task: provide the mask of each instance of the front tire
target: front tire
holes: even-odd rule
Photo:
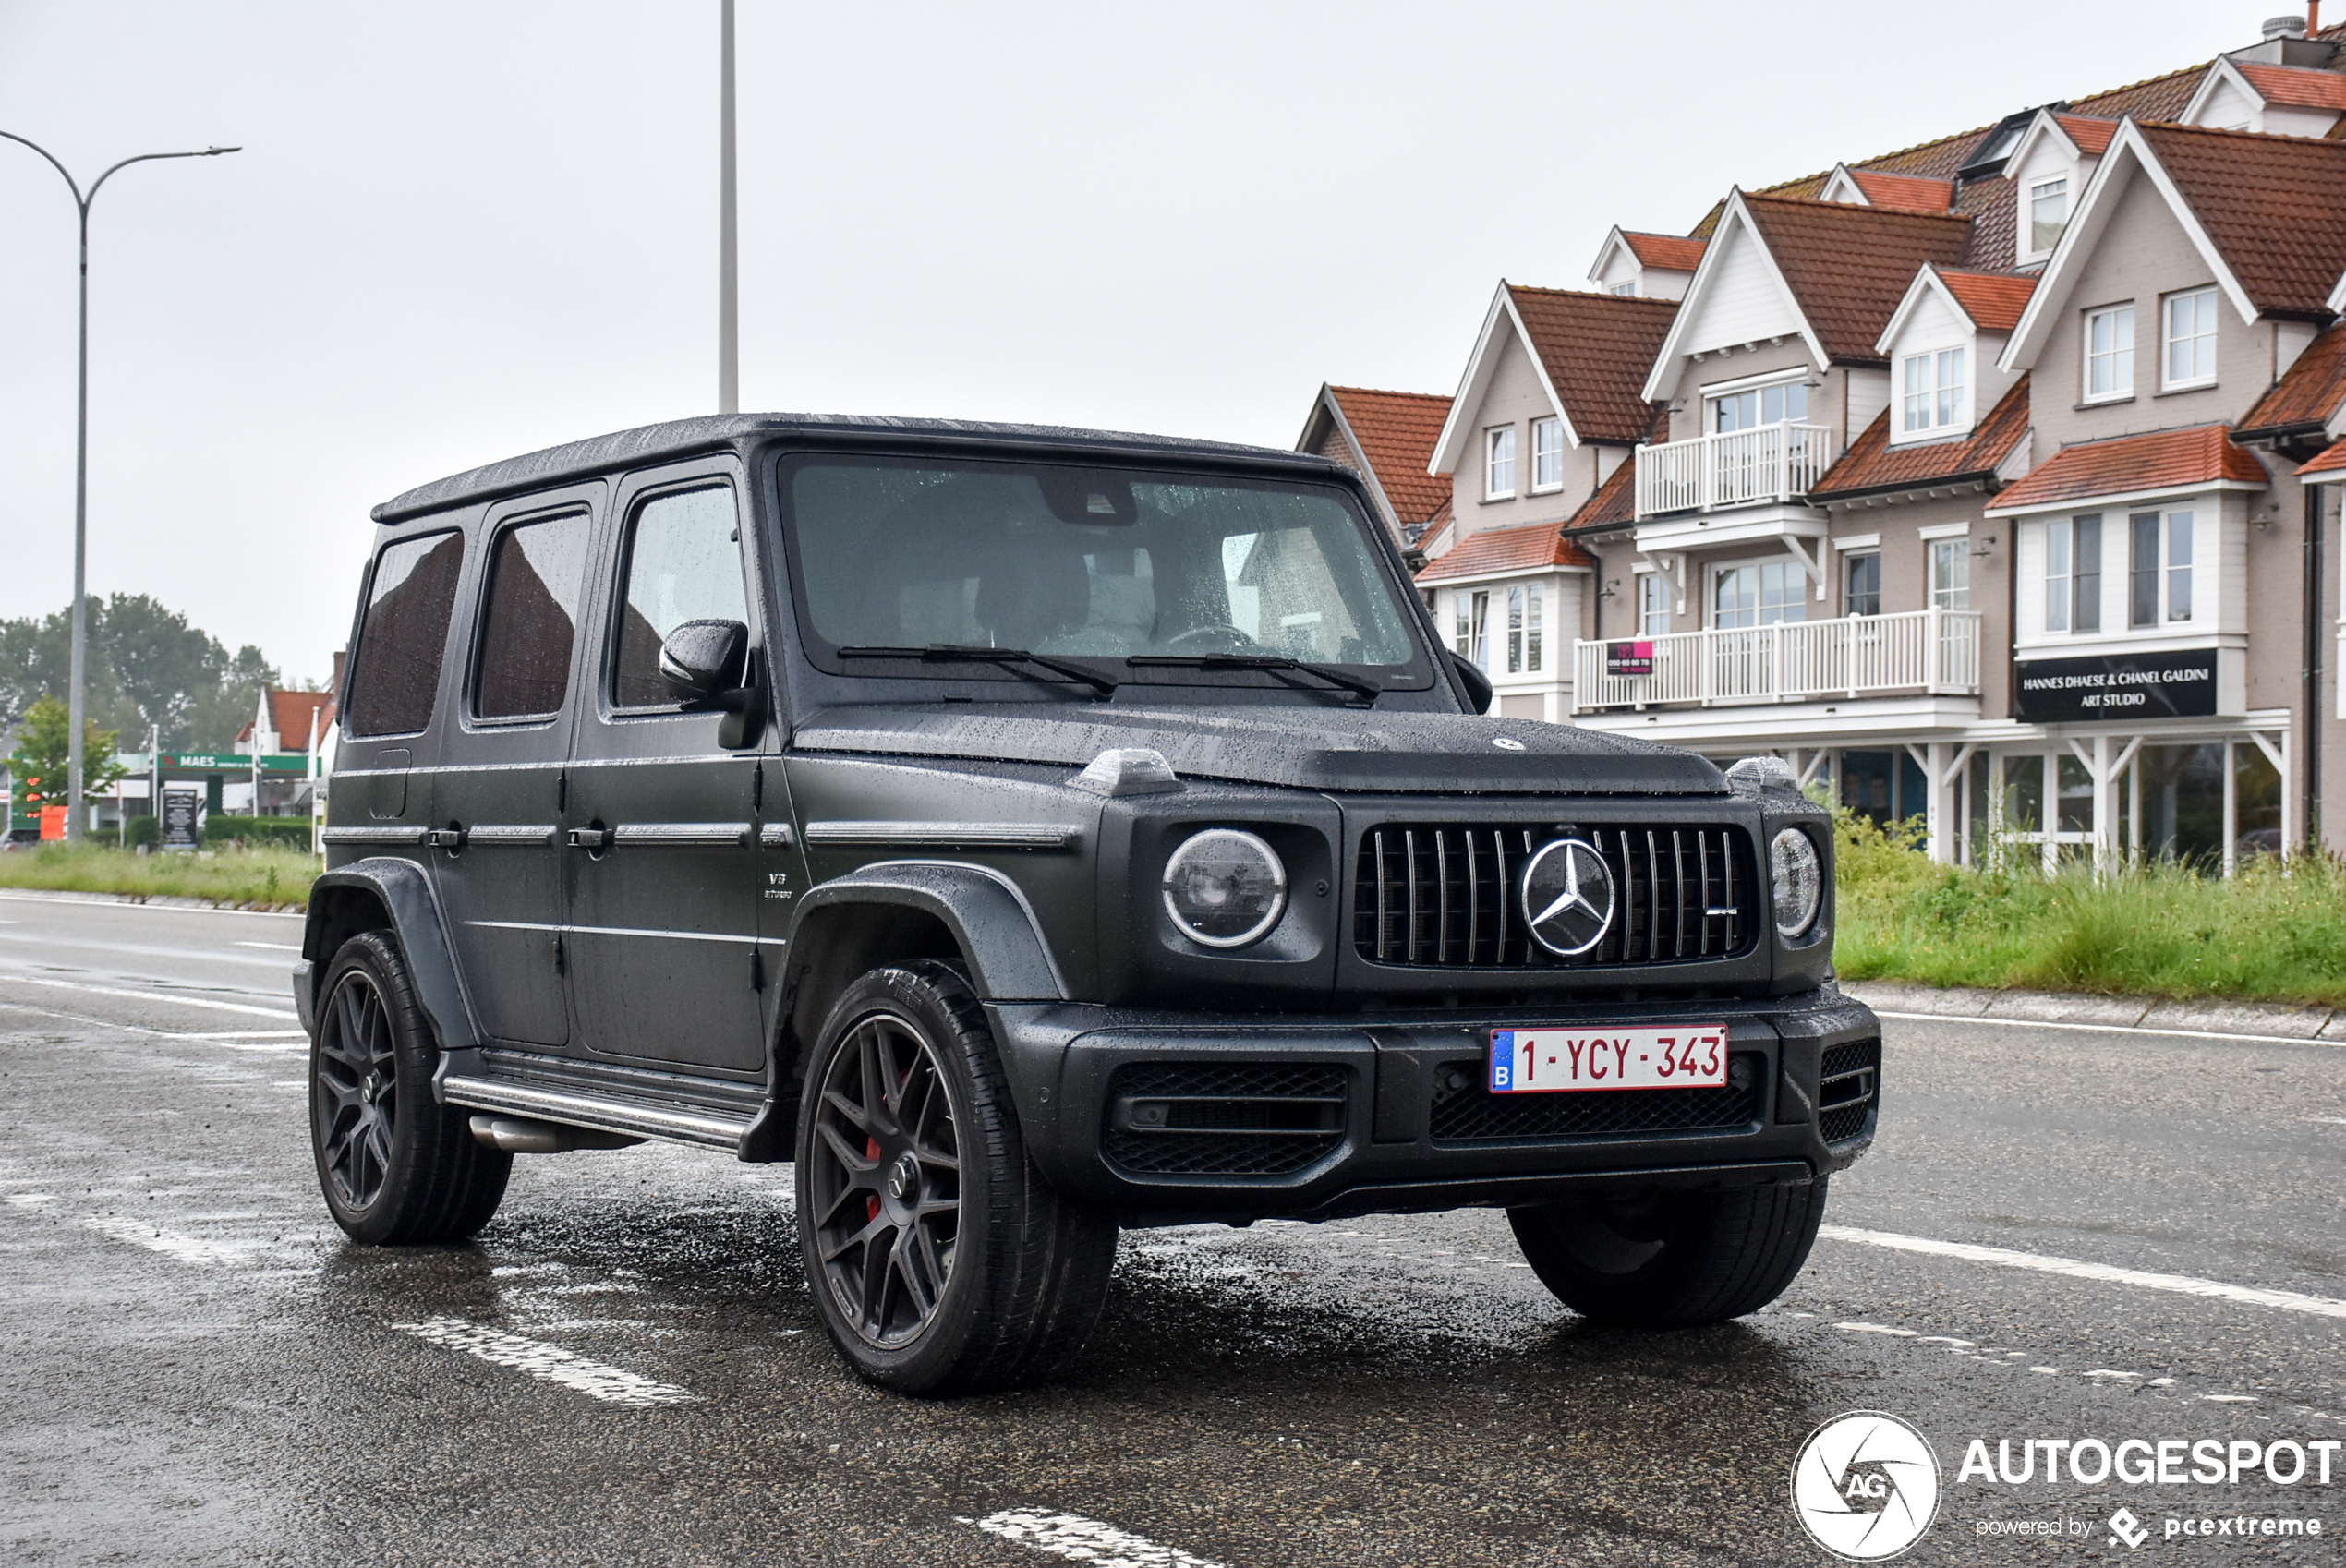
[[[1021,1386],[1050,1376],[1079,1353],[1104,1304],[1119,1232],[1113,1218],[1061,1196],[1045,1183],[1027,1156],[989,1026],[960,973],[939,962],[919,961],[871,971],[841,995],[818,1035],[801,1096],[795,1175],[798,1227],[811,1294],[827,1330],[847,1362],[869,1381],[918,1396],[961,1394]]]
[[[1822,1176],[1808,1184],[1746,1187],[1711,1192],[1666,1193],[1627,1202],[1524,1205],[1507,1212],[1525,1259],[1555,1297],[1578,1314],[1612,1327],[1669,1329],[1713,1323],[1754,1311],[1786,1290],[1804,1264],[1824,1212],[1829,1182]]]
[[[329,965],[310,1050],[309,1095],[313,1152],[322,1193],[336,1223],[355,1240],[370,1245],[443,1243],[467,1238],[491,1219],[506,1188],[513,1156],[480,1145],[471,1135],[466,1114],[440,1105],[430,1087],[438,1052],[402,953],[386,932],[364,932],[348,939]]]

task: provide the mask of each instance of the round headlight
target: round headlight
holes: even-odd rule
[[[1163,877],[1164,903],[1175,923],[1190,939],[1212,947],[1236,948],[1261,938],[1276,923],[1287,898],[1285,867],[1267,842],[1251,833],[1225,828],[1198,832],[1180,846],[1167,863]]]
[[[1774,837],[1770,850],[1775,927],[1786,938],[1797,937],[1808,930],[1816,920],[1822,900],[1822,862],[1811,838],[1798,828],[1784,828]]]

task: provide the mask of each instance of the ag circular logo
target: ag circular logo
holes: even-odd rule
[[[1809,1536],[1829,1552],[1851,1562],[1877,1562],[1898,1556],[1917,1542],[1934,1521],[1941,1486],[1939,1465],[1927,1439],[1903,1419],[1881,1412],[1859,1411],[1838,1416],[1817,1428],[1802,1445],[1792,1468],[1791,1493],[1794,1509]]]
[[[1552,953],[1566,957],[1579,955],[1597,946],[1608,930],[1614,915],[1615,895],[1613,874],[1597,849],[1578,838],[1561,838],[1543,846],[1528,863],[1522,876],[1521,899],[1524,914],[1534,938]]]

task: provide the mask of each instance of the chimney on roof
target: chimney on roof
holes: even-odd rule
[[[2302,39],[2307,36],[2307,18],[2303,16],[2283,16],[2267,18],[2262,25],[2261,33],[2263,39],[2268,42],[2282,39]]]

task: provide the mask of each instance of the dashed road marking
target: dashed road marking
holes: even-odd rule
[[[233,942],[233,946],[297,953],[302,951],[301,944],[288,944],[245,940]]]
[[[2088,1280],[2346,1319],[2346,1301],[2293,1292],[2235,1285],[2191,1276],[2134,1270],[2015,1250],[1827,1224],[1818,1228],[1820,1237]]]
[[[185,1263],[205,1265],[247,1263],[275,1249],[275,1243],[252,1238],[197,1236],[163,1229],[147,1223],[115,1217],[96,1217],[83,1222],[89,1228],[109,1237],[153,1250]]]
[[[296,1022],[298,1017],[291,1010],[260,1007],[180,994],[117,987],[109,987],[18,974],[6,974],[0,979],[10,983],[42,986],[90,994],[187,1006]]]
[[[1920,1013],[1875,1009],[1876,1017],[1906,1020],[2106,1033],[2139,1034],[2185,1039],[2336,1047],[2346,1042],[2331,1039],[2035,1019],[2024,1019],[1993,1016]]]
[[[960,1519],[983,1530],[1065,1559],[1095,1564],[1097,1568],[1226,1568],[1220,1563],[1082,1515],[1030,1507],[1001,1511],[979,1519]]]
[[[703,1397],[685,1389],[586,1358],[550,1344],[477,1325],[460,1318],[445,1317],[391,1324],[395,1330],[612,1404],[641,1409],[697,1402]]]

